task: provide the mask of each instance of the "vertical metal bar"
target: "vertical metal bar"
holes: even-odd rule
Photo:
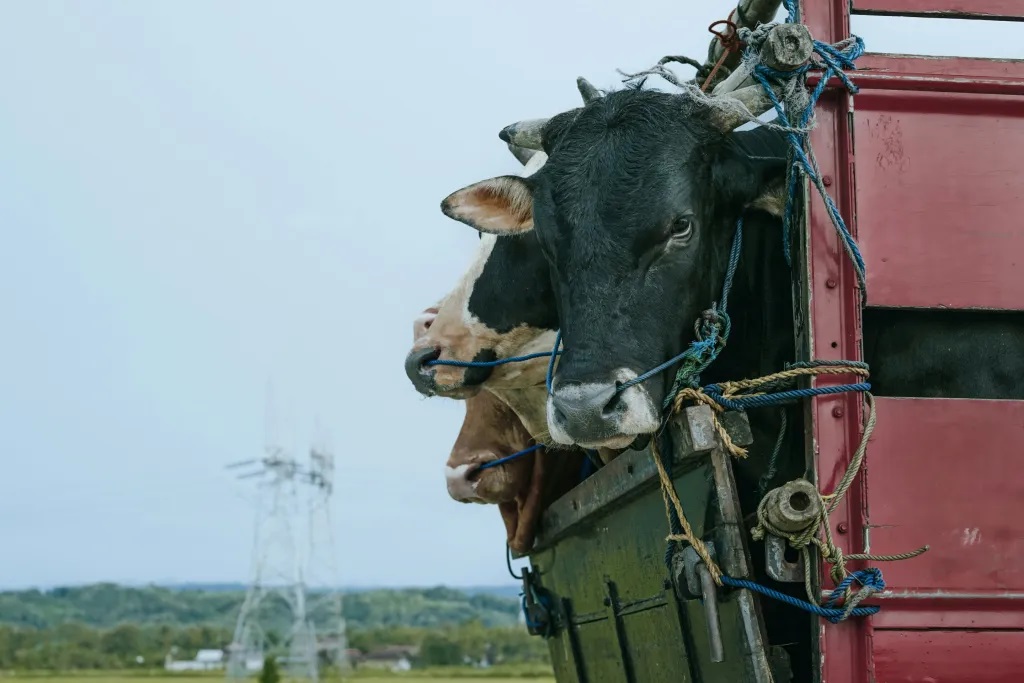
[[[636,683],[632,665],[620,616],[618,610],[618,595],[614,584],[609,577],[605,577],[606,594],[605,605],[609,614],[609,620],[613,626],[615,638],[618,645],[625,679],[629,683]]]
[[[697,568],[705,610],[709,643],[709,658],[714,663],[720,663],[724,661],[724,651],[718,607],[717,592],[717,587],[707,566],[701,563]]]
[[[566,643],[563,647],[567,647],[567,651],[570,657],[575,678],[578,683],[587,683],[583,659],[576,629],[576,626],[573,621],[573,614],[571,602],[569,598],[561,598],[562,611],[565,620],[564,628]]]

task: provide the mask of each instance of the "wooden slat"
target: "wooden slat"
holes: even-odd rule
[[[867,267],[870,306],[1024,309],[1024,230],[1020,229],[1024,206],[1024,97],[865,89],[855,100],[855,167],[857,183],[857,231]]]
[[[1000,20],[1024,20],[1024,0],[853,0],[853,14],[876,14],[930,17],[928,16],[973,19]]]

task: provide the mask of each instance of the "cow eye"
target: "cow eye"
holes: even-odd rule
[[[693,219],[688,216],[680,216],[674,220],[670,228],[671,237],[679,239],[687,239],[692,235],[694,224]]]

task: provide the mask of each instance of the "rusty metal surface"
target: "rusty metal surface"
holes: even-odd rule
[[[1024,20],[1024,0],[853,0],[853,13],[858,14],[874,14],[992,20]]]
[[[803,566],[801,561],[790,562],[785,557],[788,544],[786,540],[769,533],[765,538],[765,559],[766,573],[772,578],[780,582],[798,583],[803,581]]]

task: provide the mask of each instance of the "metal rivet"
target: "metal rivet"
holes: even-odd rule
[[[835,279],[829,278],[826,282],[826,287],[830,289],[836,288],[837,286],[837,282]]]
[[[832,413],[833,417],[838,418],[843,417],[844,413],[843,409],[838,406],[833,408]]]
[[[833,182],[832,177],[829,175],[825,175],[822,179],[823,183],[826,187],[831,186]]]
[[[841,534],[846,534],[848,531],[848,524],[844,522],[840,522],[837,527],[837,532]]]

